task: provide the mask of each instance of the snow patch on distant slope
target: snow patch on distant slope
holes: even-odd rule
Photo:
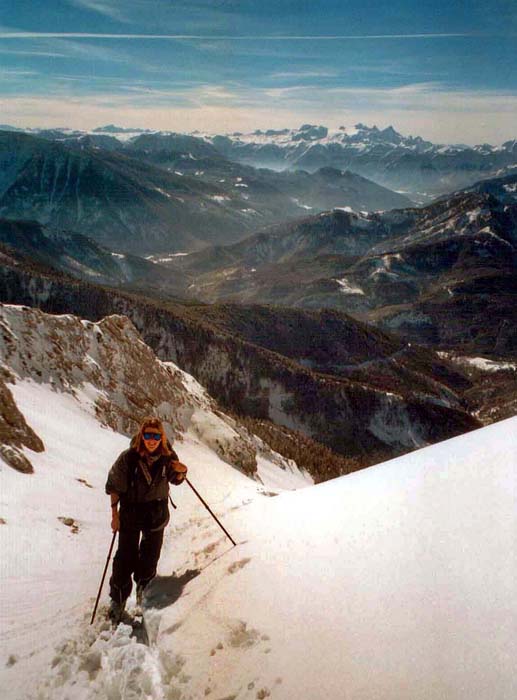
[[[463,364],[470,365],[478,369],[488,372],[506,371],[510,370],[517,371],[517,363],[502,362],[496,361],[481,357],[470,357],[464,356],[462,357],[458,357],[452,358],[453,360]]]
[[[392,445],[407,448],[422,447],[427,444],[416,421],[410,419],[406,408],[399,403],[392,400],[393,395],[385,391],[379,400],[380,405],[371,418],[368,424],[368,429],[381,441]]]
[[[359,287],[351,284],[346,277],[334,280],[339,284],[341,293],[355,295],[365,295],[365,292]]]

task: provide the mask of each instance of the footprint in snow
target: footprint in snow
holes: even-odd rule
[[[73,534],[77,534],[79,531],[79,525],[75,519],[68,517],[58,517],[58,520],[65,525],[70,528]]]
[[[146,589],[146,605],[153,608],[162,609],[173,604],[181,595],[186,584],[199,575],[200,569],[191,569],[186,571],[180,576],[170,575],[172,576],[156,576]]]
[[[252,628],[248,629],[246,621],[238,621],[238,623],[232,626],[228,641],[231,647],[244,649],[251,648],[260,642],[260,632],[257,630]]]
[[[231,564],[227,569],[228,573],[233,574],[244,567],[245,566],[251,561],[251,558],[244,558],[240,560]]]

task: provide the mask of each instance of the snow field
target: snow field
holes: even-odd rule
[[[223,700],[274,699],[405,700],[507,700],[516,696],[517,612],[516,500],[517,418],[508,420],[351,475],[308,488],[304,477],[259,459],[260,485],[223,462],[193,433],[174,446],[189,469],[189,477],[239,544],[234,548],[186,484],[171,491],[178,508],[168,528],[157,578],[149,588],[146,617],[152,646],[139,645],[124,625],[112,636],[100,614],[93,628],[88,623],[110,540],[109,511],[103,489],[107,469],[128,439],[99,427],[84,396],[78,400],[30,382],[20,382],[12,389],[19,407],[44,442],[48,451],[31,457],[37,473],[28,477],[1,466],[1,514],[8,522],[0,527],[2,558],[2,647],[0,682],[6,700],[30,697],[40,700]],[[77,535],[56,519],[63,514],[76,518],[79,528]],[[26,545],[26,561],[18,564],[19,541]],[[281,487],[301,489],[275,495]],[[19,660],[5,666],[10,654]],[[84,477],[93,489],[75,480]]]
[[[262,688],[276,698],[419,698],[513,698],[517,687],[513,669],[517,643],[517,629],[515,532],[517,527],[515,462],[517,421],[512,419],[367,470],[308,489],[253,503],[227,516],[244,540],[231,565],[222,556],[186,587],[186,595],[163,613],[163,627],[174,631],[161,637],[160,648],[179,651],[185,662],[182,672],[190,677],[187,697],[202,697],[208,689],[217,697],[255,698]]]
[[[0,462],[0,514],[7,524],[0,526],[0,548],[2,559],[0,597],[1,648],[0,682],[5,700],[33,697],[56,700],[60,698],[163,698],[170,666],[161,664],[159,649],[151,650],[131,639],[128,626],[111,639],[104,619],[108,588],[106,580],[96,623],[91,628],[89,622],[111,539],[109,498],[103,493],[107,471],[119,453],[129,445],[127,438],[99,425],[93,414],[91,391],[86,387],[74,396],[54,391],[50,386],[29,381],[19,381],[10,387],[17,404],[31,426],[43,440],[46,448],[42,454],[28,453],[35,469],[32,475],[21,474]],[[264,490],[263,486],[249,479],[219,459],[195,434],[174,445],[180,456],[189,466],[189,478],[205,495],[214,511],[219,514]],[[176,534],[195,526],[194,540],[212,518],[186,486],[170,489],[177,507],[167,531],[159,573],[168,573],[166,551],[173,548],[172,562],[181,566],[188,554],[177,550]],[[285,487],[308,484],[295,468],[288,478],[279,476]],[[160,624],[152,610],[147,614],[150,632]],[[283,471],[261,458],[263,472]],[[76,533],[58,518],[70,518],[78,529]]]

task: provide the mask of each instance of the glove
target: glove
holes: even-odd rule
[[[173,461],[171,464],[174,474],[173,482],[176,486],[180,484],[186,479],[188,469],[185,465],[178,461]]]

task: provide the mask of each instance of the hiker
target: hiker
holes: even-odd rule
[[[143,420],[137,433],[132,439],[129,449],[122,452],[110,469],[106,485],[106,493],[110,495],[112,515],[111,523],[112,531],[119,533],[117,551],[114,557],[112,575],[110,581],[110,602],[109,616],[112,621],[119,622],[124,611],[126,602],[132,590],[132,574],[137,586],[136,592],[137,606],[141,606],[145,587],[155,577],[163,539],[164,530],[169,520],[168,498],[169,494],[169,482],[179,486],[186,478],[187,467],[181,463],[167,438],[161,421],[153,417],[148,417]]]

